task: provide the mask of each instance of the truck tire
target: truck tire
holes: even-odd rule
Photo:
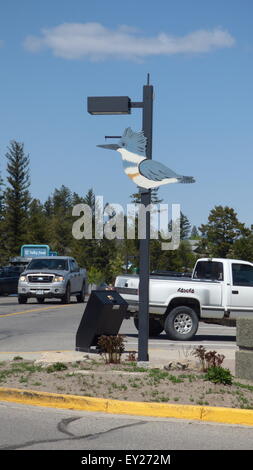
[[[158,320],[151,318],[149,320],[149,337],[151,337],[160,335],[164,329],[164,327],[159,320]],[[139,331],[139,322],[138,318],[134,318],[134,323],[137,330]]]
[[[85,302],[85,283],[83,283],[81,292],[79,293],[81,294],[76,295],[77,302],[81,303]]]
[[[167,317],[165,321],[164,328],[166,333],[170,339],[175,340],[185,341],[189,340],[194,336],[197,331],[199,321],[197,313],[191,308],[187,306],[178,306],[171,310]]]
[[[26,304],[27,302],[27,297],[23,295],[18,295],[18,303],[21,304]]]
[[[62,298],[62,303],[67,304],[71,303],[70,302],[70,294],[71,296],[70,289],[70,284],[67,284],[65,293]]]
[[[38,296],[37,301],[39,304],[43,304],[45,299],[44,297],[39,297]]]

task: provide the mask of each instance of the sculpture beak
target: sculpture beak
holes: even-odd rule
[[[97,147],[105,148],[106,149],[117,150],[121,147],[117,144],[106,144],[102,145],[97,145]]]

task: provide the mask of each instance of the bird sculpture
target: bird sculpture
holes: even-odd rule
[[[193,177],[189,176],[183,176],[176,173],[161,163],[153,160],[146,157],[146,147],[147,139],[142,131],[138,132],[134,132],[129,126],[125,131],[117,144],[112,144],[96,145],[99,147],[118,151],[121,154],[123,163],[124,171],[129,178],[138,186],[142,188],[149,189],[155,188],[165,184],[174,183],[194,183],[195,181]]]

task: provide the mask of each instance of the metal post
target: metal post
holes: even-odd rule
[[[140,240],[139,284],[139,325],[138,348],[138,361],[149,361],[148,350],[149,326],[149,281],[150,259],[149,255],[150,233],[150,212],[146,211],[146,217],[144,210],[144,214],[140,213],[140,217],[145,217],[145,237]],[[149,84],[149,74],[147,84],[143,88],[143,130],[144,134],[147,138],[146,156],[150,159],[152,158],[152,132],[153,110],[153,86]],[[151,202],[151,190],[140,189],[141,203],[145,209]],[[144,221],[141,222],[144,226]]]

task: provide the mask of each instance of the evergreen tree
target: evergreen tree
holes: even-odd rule
[[[190,239],[195,240],[200,238],[197,227],[194,225],[192,228]]]
[[[30,204],[29,211],[29,218],[27,238],[27,243],[32,244],[49,244],[48,236],[49,224],[49,220],[46,213],[45,209],[38,199],[33,199]]]
[[[29,185],[30,187],[29,166],[29,156],[24,154],[24,144],[13,140],[8,148],[8,152],[6,153],[7,163],[7,179],[8,185],[4,193],[4,223],[3,223],[5,235],[4,243],[6,252],[9,256],[14,256],[19,254],[20,252],[21,245],[27,242],[28,216],[28,212],[30,200]]]
[[[115,240],[107,240],[106,238],[100,239],[95,239],[95,210],[97,209],[96,204],[95,195],[92,189],[89,189],[84,198],[80,198],[75,194],[74,200],[75,204],[86,204],[91,208],[92,218],[92,236],[90,239],[86,238],[76,239],[71,235],[70,249],[73,256],[74,256],[81,266],[85,267],[87,270],[92,269],[92,272],[98,273],[100,278],[102,278],[107,281],[111,281],[112,274],[110,267],[110,260],[112,260],[116,254]],[[71,216],[71,227],[73,224],[74,220]],[[103,210],[105,208],[99,208],[99,210]],[[73,233],[71,229],[69,233]]]
[[[0,267],[3,263],[4,264],[6,253],[5,254],[4,243],[5,238],[4,223],[4,193],[3,189],[4,185],[2,178],[0,174]]]
[[[185,240],[190,237],[189,236],[191,228],[191,225],[188,218],[180,210],[180,238],[181,240]],[[172,221],[170,221],[169,226],[169,230],[171,233],[172,229]]]
[[[181,240],[185,240],[190,237],[189,236],[191,228],[191,225],[188,218],[181,212],[180,215],[180,236]]]
[[[53,205],[52,198],[50,195],[44,204],[44,209],[47,217],[51,217],[53,214]]]
[[[246,261],[253,262],[253,235],[252,233],[247,236],[244,236],[236,240],[231,247],[228,253],[228,258],[238,259]]]
[[[90,188],[87,193],[83,199],[83,202],[89,206],[90,207],[92,211],[93,217],[95,217],[96,202],[96,198],[92,188]]]
[[[125,236],[125,241],[124,245],[125,247],[124,256],[127,261],[129,257],[133,262],[133,267],[139,269],[139,256],[140,242],[138,238],[138,226],[139,228],[138,214],[136,214],[136,220],[132,221],[135,223],[135,239],[131,240],[126,240],[126,233]],[[151,189],[151,203],[155,206],[160,204],[164,201],[158,196],[159,187]],[[151,238],[150,243],[150,269],[153,269],[153,258],[152,252],[156,252],[157,244],[158,244],[157,240],[152,240]],[[132,204],[141,204],[141,192],[135,192],[130,197]],[[157,207],[158,214],[160,209]],[[125,222],[125,229],[126,227],[126,220]]]
[[[4,216],[4,188],[4,182],[0,173],[0,223],[3,220]]]
[[[151,189],[151,204],[159,204],[163,202],[163,200],[158,197],[158,195],[159,187]],[[133,193],[130,197],[132,203],[141,203],[141,193],[139,192],[135,192],[137,193]]]
[[[55,189],[53,194],[49,200],[48,198],[46,210],[51,213],[49,221],[48,232],[48,237],[49,243],[48,243],[53,251],[57,251],[59,255],[69,255],[71,251],[72,233],[71,229],[73,221],[72,218],[72,195],[70,189],[63,185],[59,189]]]
[[[235,242],[242,237],[247,237],[251,234],[250,230],[245,227],[245,224],[238,221],[237,215],[233,208],[229,208],[228,206],[215,206],[210,212],[207,224],[203,224],[199,227],[202,237],[198,250],[201,253],[214,257],[220,257],[224,258],[227,257]]]
[[[195,263],[196,259],[196,255],[192,252],[191,247],[187,239],[181,241],[178,249],[174,250],[161,250],[161,245],[160,241],[152,240],[150,247],[151,271],[167,271],[186,272],[191,271]]]

